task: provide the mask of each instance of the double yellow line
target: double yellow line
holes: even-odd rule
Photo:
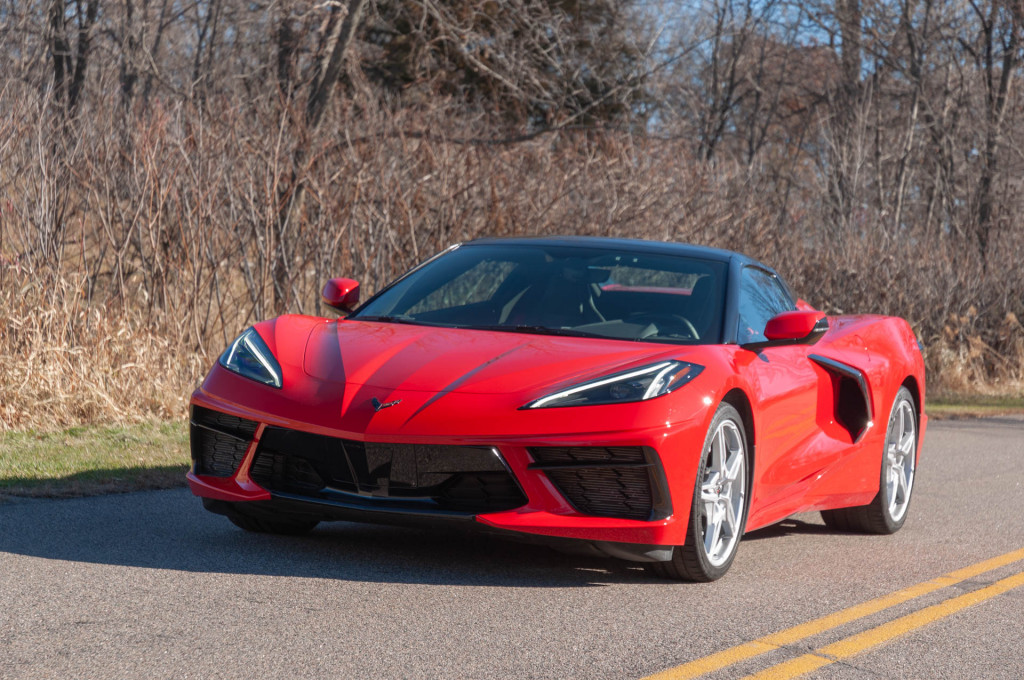
[[[1023,548],[938,577],[840,611],[716,653],[648,677],[643,680],[681,680],[698,677],[770,651],[794,644],[807,638],[1000,568],[1024,560]],[[769,668],[749,677],[761,680],[794,678],[837,661],[858,654],[973,605],[1024,585],[1024,572],[1020,572],[982,588],[957,596],[857,634]]]

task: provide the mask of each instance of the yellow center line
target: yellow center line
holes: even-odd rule
[[[948,573],[935,579],[914,585],[796,626],[718,652],[647,677],[642,680],[683,680],[697,677],[796,642],[944,588],[1024,559],[1024,548]],[[831,662],[826,659],[819,667]]]
[[[967,608],[1024,585],[1024,572],[1020,572],[977,590],[947,600],[912,613],[818,649],[812,654],[807,654],[779,664],[753,675],[747,676],[748,680],[789,680],[832,663],[859,654]]]

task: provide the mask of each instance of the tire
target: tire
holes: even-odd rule
[[[703,454],[698,468],[685,544],[675,547],[671,561],[648,564],[650,571],[664,578],[700,582],[709,582],[721,578],[729,569],[735,557],[745,525],[748,505],[749,469],[749,450],[741,417],[731,405],[724,403],[719,406],[712,421],[703,446]]]
[[[285,535],[302,535],[308,533],[320,523],[315,520],[285,519],[261,519],[245,515],[231,514],[227,518],[235,525],[249,532]]]
[[[890,413],[883,450],[878,492],[873,500],[865,506],[822,511],[821,514],[826,526],[837,530],[876,534],[892,534],[899,530],[905,522],[908,513],[916,470],[916,459],[918,444],[918,417],[912,395],[906,387],[901,387],[895,398]]]

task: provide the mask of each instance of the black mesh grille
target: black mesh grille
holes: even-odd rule
[[[256,481],[266,486],[300,493],[311,491],[315,492],[321,490],[325,485],[324,481],[313,467],[303,458],[268,451],[255,456],[249,475]]]
[[[535,447],[528,450],[536,462],[531,468],[542,470],[571,504],[580,512],[589,515],[644,520],[651,519],[655,504],[652,488],[652,472],[654,468],[642,447]]]
[[[474,512],[493,511],[518,507],[526,503],[526,499],[511,476],[506,472],[481,472],[479,473],[463,473],[453,476],[450,482],[442,487],[439,499],[441,504],[450,509]]]
[[[578,470],[566,469],[546,471],[548,476],[566,497],[580,512],[591,515],[647,520],[652,512],[651,487],[647,468],[589,468]]]
[[[534,460],[543,465],[554,464],[593,463],[647,463],[643,448],[639,447],[537,447],[528,449]]]
[[[289,493],[327,500],[349,500],[354,494],[371,503],[375,499],[386,499],[389,507],[400,509],[403,500],[411,507],[474,513],[492,512],[519,507],[528,501],[514,480],[492,449],[483,447],[367,443],[268,426],[262,437],[250,473],[254,481],[270,491]]]
[[[193,407],[190,432],[192,458],[196,462],[197,472],[204,475],[222,477],[230,476],[235,472],[240,464],[258,426],[257,422],[200,407]]]

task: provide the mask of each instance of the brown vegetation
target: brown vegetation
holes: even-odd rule
[[[1024,144],[1020,14],[998,2],[956,8],[909,2],[871,5],[868,22],[856,0],[801,11],[779,3],[709,1],[669,23],[647,3],[515,1],[518,12],[502,12],[499,3],[415,1],[319,5],[208,0],[181,4],[177,17],[164,16],[172,3],[84,2],[0,2],[0,429],[183,416],[189,393],[228,340],[248,323],[284,311],[319,313],[318,290],[329,276],[353,276],[370,293],[409,266],[454,242],[482,236],[575,233],[686,241],[737,249],[774,265],[804,299],[830,312],[877,312],[907,317],[925,345],[931,388],[973,392],[1019,392],[1024,384],[1024,197],[1020,191]],[[361,18],[351,45],[343,43],[347,16]],[[325,79],[337,49],[343,66]]]

